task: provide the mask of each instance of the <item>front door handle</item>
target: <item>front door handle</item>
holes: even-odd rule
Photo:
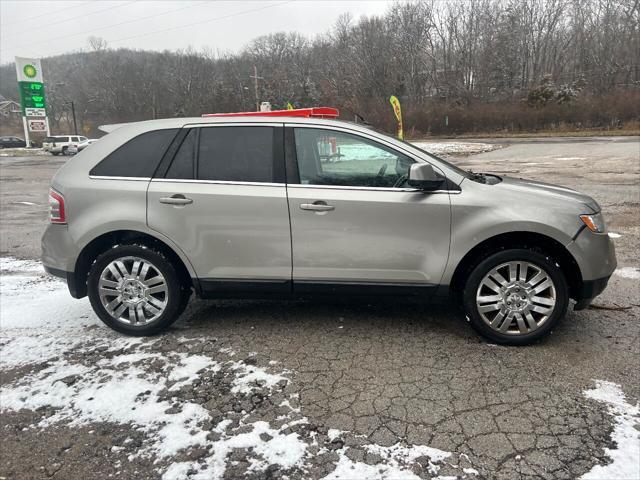
[[[326,202],[321,201],[317,201],[313,203],[306,203],[300,204],[300,209],[318,212],[326,212],[335,210],[334,206],[326,204]]]
[[[192,199],[188,198],[181,194],[175,194],[170,197],[163,197],[159,199],[159,202],[165,204],[181,206],[190,204],[194,203]]]

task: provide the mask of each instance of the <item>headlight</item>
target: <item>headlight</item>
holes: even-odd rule
[[[604,233],[606,228],[604,219],[601,213],[596,213],[598,214],[580,215],[580,218],[585,225],[593,232],[598,233]]]

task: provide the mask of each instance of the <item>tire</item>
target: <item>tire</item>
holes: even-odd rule
[[[108,327],[125,334],[135,336],[148,336],[157,334],[165,330],[178,319],[187,304],[191,291],[190,287],[181,282],[177,269],[165,255],[156,249],[142,245],[135,244],[116,246],[98,256],[90,270],[87,283],[90,302],[96,314]]]
[[[67,156],[68,155],[67,151],[68,153],[68,147],[64,146],[66,147],[62,147],[61,153],[63,156]]]
[[[495,253],[483,259],[472,269],[463,290],[463,304],[466,315],[474,329],[484,337],[496,343],[510,345],[525,345],[530,344],[549,334],[560,319],[564,317],[569,303],[568,285],[565,276],[555,261],[550,257],[540,252],[527,249],[510,249]]]
[[[59,155],[59,152],[52,152],[51,151],[52,155],[57,156]]]

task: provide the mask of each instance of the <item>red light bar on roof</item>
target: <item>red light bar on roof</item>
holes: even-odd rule
[[[332,107],[313,107],[311,108],[305,108],[286,110],[265,111],[259,112],[247,112],[225,113],[203,114],[202,117],[251,117],[256,116],[279,117],[330,118],[337,118],[339,115],[339,110]]]

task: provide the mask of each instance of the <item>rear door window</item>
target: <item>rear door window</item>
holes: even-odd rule
[[[269,183],[274,182],[274,150],[278,136],[277,132],[283,130],[267,126],[226,126],[222,127],[206,127],[200,128],[199,148],[197,165],[196,178],[202,180]]]
[[[99,176],[134,177],[148,178],[152,176],[162,157],[178,132],[178,129],[164,129],[144,133],[128,141],[110,154],[90,171],[90,175]]]

